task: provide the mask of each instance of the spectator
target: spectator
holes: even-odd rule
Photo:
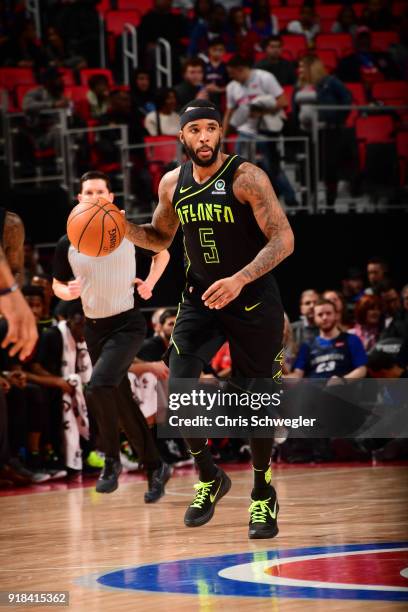
[[[62,33],[65,42],[69,47],[70,51],[73,55],[83,57],[90,67],[96,67],[100,65],[100,56],[99,33],[100,28],[99,17],[96,7],[96,3],[92,0],[88,1],[80,0],[71,0],[68,2],[62,2],[58,3],[58,10],[56,11],[53,25]]]
[[[200,53],[207,53],[208,45],[209,41],[215,38],[221,38],[226,44],[228,40],[227,15],[226,10],[222,4],[215,4],[207,21],[200,20],[193,29],[190,36],[190,43],[188,49],[188,53],[189,57],[198,55]]]
[[[337,16],[336,20],[333,24],[331,30],[334,33],[346,33],[350,34],[354,37],[356,34],[358,28],[357,17],[352,6],[353,5],[344,5],[340,10]]]
[[[296,72],[294,63],[282,57],[282,41],[280,35],[273,35],[264,40],[263,45],[266,57],[255,64],[255,68],[267,71],[274,75],[276,79],[282,86],[295,84],[296,80]]]
[[[360,269],[353,267],[349,268],[345,277],[342,281],[342,293],[346,302],[349,319],[354,312],[355,305],[364,294],[364,274]]]
[[[33,276],[44,273],[44,271],[39,261],[39,255],[38,250],[33,243],[27,238],[24,243],[24,258],[23,285],[29,285]]]
[[[145,119],[145,128],[151,136],[168,135],[178,135],[180,128],[180,122],[178,114],[176,113],[177,103],[177,99],[175,90],[170,88],[162,88],[157,92],[156,101],[156,110],[148,113]]]
[[[194,2],[192,22],[194,28],[198,23],[204,24],[208,24],[211,18],[211,16],[214,10],[214,0],[195,0]]]
[[[64,95],[64,84],[61,73],[57,69],[52,67],[44,71],[41,76],[42,86],[29,91],[24,95],[22,106],[24,112],[30,115],[32,119],[37,116],[40,111],[54,109],[60,109],[69,107],[70,101]]]
[[[348,331],[359,337],[366,351],[369,352],[374,348],[379,338],[381,329],[381,301],[377,296],[367,295],[363,295],[355,306],[355,326]]]
[[[384,322],[384,328],[380,336],[380,340],[390,339],[391,338],[400,340],[404,337],[405,327],[407,320],[406,311],[402,307],[400,295],[394,284],[389,280],[383,280],[376,285],[376,293],[380,298],[383,310]]]
[[[206,99],[208,98],[208,94],[204,84],[205,65],[202,59],[197,57],[186,60],[183,68],[183,81],[174,87],[178,101],[178,110],[194,98]]]
[[[392,30],[394,27],[394,21],[390,7],[385,5],[384,0],[369,0],[364,8],[361,19],[361,23],[369,28],[373,31],[383,31]]]
[[[388,276],[389,270],[387,262],[381,257],[371,257],[367,263],[367,268],[366,268],[369,285],[365,290],[365,294],[373,295],[376,291],[377,285],[382,282],[386,280]]]
[[[327,300],[319,299],[314,309],[314,321],[319,330],[319,335],[310,343],[305,343],[301,345],[294,364],[293,376],[297,378],[321,378],[333,381],[340,378],[353,379],[364,378],[366,374],[367,356],[361,341],[356,335],[340,331],[336,323],[336,312],[334,304]]]
[[[225,342],[215,355],[211,362],[211,366],[214,371],[219,378],[228,378],[231,373],[231,358],[229,344],[228,342]]]
[[[405,318],[407,318],[408,314],[408,284],[405,284],[401,291],[401,296],[402,308],[404,309],[405,313]]]
[[[209,42],[208,49],[208,55],[201,55],[205,65],[204,81],[206,90],[209,94],[210,99],[218,106],[221,106],[222,96],[225,92],[228,77],[226,65],[222,59],[225,53],[225,45],[222,38],[214,38]]]
[[[35,287],[41,287],[43,291],[43,308],[42,315],[38,322],[38,327],[42,330],[55,324],[56,322],[53,318],[53,306],[56,306],[59,300],[55,296],[52,287],[52,277],[47,274],[43,273],[38,275],[32,276],[31,285]]]
[[[255,31],[249,29],[246,16],[242,7],[235,7],[230,9],[229,18],[229,43],[227,46],[228,50],[252,61],[253,60],[255,51],[261,38]]]
[[[224,132],[227,136],[230,128],[235,129],[238,133],[237,152],[247,157],[251,155],[249,143],[256,139],[256,150],[261,156],[260,164],[268,175],[278,194],[284,197],[287,206],[297,205],[295,193],[280,165],[280,156],[275,142],[267,139],[275,138],[280,134],[283,128],[285,116],[284,109],[288,103],[286,96],[281,86],[273,75],[265,71],[251,68],[250,62],[245,58],[236,55],[228,62],[227,67],[231,81],[227,86],[227,109],[224,116]],[[266,140],[261,140],[258,136],[264,136]]]
[[[298,72],[299,80],[293,94],[293,101],[292,105],[294,119],[304,131],[311,133],[315,114],[314,105],[329,105],[344,106],[352,104],[352,97],[350,92],[339,79],[332,75],[328,75],[322,62],[317,56],[309,55],[300,59]],[[346,178],[345,172],[352,173],[357,173],[357,147],[354,133],[343,129],[350,110],[346,108],[344,111],[325,109],[318,111],[317,117],[320,123],[325,124],[320,131],[321,139],[322,172],[326,185],[327,206],[333,206],[337,196],[338,181],[342,178]],[[347,167],[354,160],[355,164],[352,168]],[[332,143],[336,141],[336,148]]]
[[[331,301],[335,307],[337,316],[336,323],[338,327],[341,331],[347,331],[348,327],[347,313],[345,300],[343,295],[339,291],[330,289],[323,291],[322,297],[327,300]]]
[[[364,27],[359,27],[356,32],[353,53],[344,57],[339,61],[336,72],[338,78],[344,82],[359,82],[363,81],[370,82],[376,79],[396,79],[400,78],[400,71],[389,53],[385,52],[373,51],[371,44],[371,34],[368,28]]]
[[[146,71],[142,69],[136,69],[133,74],[133,78],[130,87],[132,106],[132,112],[136,119],[137,117],[142,123],[147,114],[155,110],[155,92],[151,80],[150,74]]]
[[[291,325],[294,341],[298,347],[305,343],[311,343],[318,334],[319,331],[315,323],[314,316],[314,308],[319,298],[319,294],[313,289],[308,289],[301,292],[300,303],[300,319],[292,323]]]
[[[292,327],[289,320],[288,315],[284,312],[284,328],[283,337],[284,355],[284,359],[282,368],[282,372],[285,376],[291,372],[293,363],[298,347],[295,342]]]
[[[279,26],[277,17],[272,14],[268,0],[256,0],[252,3],[251,12],[251,30],[257,34],[261,40],[263,39],[279,33]]]
[[[161,315],[165,312],[166,308],[162,307],[155,310],[151,318],[151,325],[155,336],[160,334],[161,328],[160,319]]]
[[[88,101],[92,118],[97,119],[103,115],[108,111],[109,87],[109,83],[105,74],[94,74],[89,78],[88,83],[89,89],[86,94],[87,101]]]
[[[138,358],[149,363],[151,367],[153,362],[161,363],[164,354],[167,350],[169,346],[176,318],[176,312],[170,309],[165,309],[159,317],[159,323],[158,332],[153,336],[145,340],[138,354]]]
[[[146,68],[150,69],[155,66],[155,49],[157,40],[162,37],[168,41],[170,45],[172,57],[172,64],[174,71],[173,77],[175,81],[179,74],[179,62],[184,50],[182,41],[188,34],[188,24],[187,20],[183,15],[172,12],[172,0],[154,0],[154,4],[153,8],[145,13],[142,18],[138,30],[138,36],[142,59]]]
[[[32,67],[36,72],[47,65],[47,57],[43,48],[38,40],[34,22],[30,20],[24,21],[20,30],[16,32],[14,36],[10,37],[3,52],[6,58],[5,65],[24,67]]]
[[[101,124],[114,126],[123,125],[127,125],[128,129],[129,142],[132,144],[136,144],[142,142],[145,131],[134,119],[131,110],[131,98],[129,92],[121,89],[113,89],[109,95],[108,108],[106,113],[100,117]],[[114,143],[111,143],[113,148]]]
[[[51,66],[72,68],[78,70],[87,67],[87,63],[84,58],[71,52],[67,47],[59,30],[54,26],[48,26],[46,33],[45,50],[49,65]]]
[[[287,26],[287,32],[293,34],[303,34],[306,38],[310,46],[311,46],[316,36],[320,31],[319,18],[315,11],[314,7],[304,3],[300,11],[300,19],[289,22]]]

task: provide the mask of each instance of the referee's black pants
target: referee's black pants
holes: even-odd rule
[[[137,453],[139,459],[147,469],[154,469],[160,465],[161,461],[147,423],[138,405],[133,399],[128,378],[128,370],[145,337],[146,327],[144,318],[138,310],[133,309],[114,316],[98,319],[86,319],[85,338],[93,366],[93,373],[86,392],[87,403],[97,423],[101,447],[106,456],[118,459],[120,451],[119,426],[123,428],[131,445]]]

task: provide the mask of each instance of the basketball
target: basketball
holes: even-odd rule
[[[69,216],[67,222],[67,234],[70,242],[79,252],[92,257],[102,257],[108,255],[117,249],[121,243],[125,235],[125,221],[123,216],[115,204],[103,198],[85,200],[73,208]]]

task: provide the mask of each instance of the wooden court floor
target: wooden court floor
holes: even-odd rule
[[[166,496],[157,504],[149,506],[143,503],[144,481],[138,476],[122,475],[119,489],[111,495],[97,495],[90,480],[84,486],[44,485],[33,493],[22,491],[17,495],[1,495],[0,500],[0,590],[70,591],[70,609],[89,612],[110,611],[233,611],[240,610],[297,612],[304,611],[408,611],[408,560],[400,569],[407,569],[399,579],[407,588],[404,601],[321,598],[318,594],[312,598],[281,596],[276,590],[268,597],[237,594],[234,580],[228,582],[232,590],[228,596],[211,593],[211,580],[208,573],[220,555],[240,554],[230,559],[230,566],[251,559],[264,563],[268,551],[285,551],[310,547],[335,547],[357,544],[405,543],[405,556],[408,548],[408,464],[378,466],[341,464],[274,468],[274,479],[281,506],[279,536],[272,540],[247,540],[248,498],[251,487],[251,471],[247,468],[226,469],[232,477],[233,485],[229,495],[220,502],[213,520],[202,528],[188,529],[183,526],[184,509],[191,497],[195,474],[190,470],[180,471],[168,484]],[[123,573],[126,590],[98,585],[95,577],[126,568],[181,560],[201,558],[197,563],[200,588],[197,594],[150,592],[151,580],[170,592],[177,582],[182,591],[187,584],[178,565],[170,565],[167,570],[160,567],[144,573],[144,590],[134,590],[131,571]],[[366,560],[359,566],[366,584],[380,584],[378,576],[385,576],[391,553],[385,553],[386,559],[377,558],[373,564]],[[338,582],[339,559],[332,558],[333,582]],[[26,606],[22,610],[50,610],[55,608]],[[316,579],[322,566],[317,565],[310,575]],[[183,562],[185,568],[193,568],[193,562]],[[349,560],[355,564],[356,555]]]

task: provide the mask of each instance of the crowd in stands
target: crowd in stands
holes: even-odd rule
[[[366,177],[380,178],[375,159],[387,157],[388,163],[383,180],[392,173],[393,182],[404,186],[407,173],[407,132],[408,72],[408,11],[405,3],[370,0],[363,2],[338,2],[270,3],[266,0],[215,3],[211,0],[198,0],[194,3],[160,0],[144,3],[129,14],[127,3],[103,1],[77,0],[73,2],[50,2],[48,9],[41,11],[43,38],[38,40],[33,21],[28,20],[22,3],[12,12],[4,1],[0,10],[0,87],[8,91],[10,110],[23,110],[31,121],[20,148],[28,165],[28,141],[34,141],[33,147],[49,148],[53,143],[33,130],[34,115],[44,109],[68,109],[71,127],[127,125],[130,144],[141,144],[149,137],[167,136],[174,138],[177,133],[177,111],[192,98],[210,99],[227,112],[238,105],[240,112],[228,125],[227,135],[275,137],[280,134],[311,137],[313,105],[372,105],[371,109],[362,112],[326,108],[318,113],[321,136],[322,177],[327,189],[327,205],[332,205],[336,199],[338,180],[350,180],[352,191],[357,190]],[[123,84],[121,45],[116,31],[110,30],[109,16],[122,14],[137,27],[139,66],[132,74],[128,85]],[[75,169],[79,174],[90,165],[118,171],[118,154],[113,148],[111,135],[81,142],[82,165]],[[261,153],[266,159],[265,166],[276,189],[289,207],[297,202],[279,165],[279,156],[273,146],[263,146]],[[171,44],[173,88],[157,88],[155,48],[159,38],[165,38]],[[157,181],[138,176],[147,163],[141,150],[131,154],[137,190],[146,202],[154,196]],[[108,68],[102,70],[97,56],[98,12],[105,20],[107,34]],[[257,81],[256,93],[249,91],[242,79]],[[27,72],[10,75],[9,67],[25,68]],[[249,130],[245,114],[259,127]],[[247,68],[244,77],[237,77],[237,68]],[[400,107],[395,110],[383,111],[385,105]],[[334,139],[340,144],[334,151],[330,144]],[[87,151],[92,145],[97,151]]]
[[[23,292],[37,320],[40,338],[32,355],[22,363],[1,348],[0,388],[6,399],[7,415],[0,415],[2,423],[8,423],[8,451],[0,470],[0,487],[43,483],[51,479],[76,478],[82,474],[93,474],[103,466],[104,456],[98,449],[98,436],[96,425],[86,407],[83,391],[90,377],[91,365],[83,336],[84,316],[79,301],[65,302],[56,299],[52,290],[52,278],[43,271],[34,247],[27,242],[25,249],[24,285]],[[329,386],[340,380],[368,378],[406,378],[408,374],[408,285],[396,288],[386,261],[379,256],[368,259],[365,270],[353,268],[324,292],[311,287],[302,291],[299,304],[300,319],[291,322],[285,317],[283,374],[285,378],[308,378],[324,380]],[[298,440],[284,435],[275,441],[274,460],[291,463],[342,460],[395,460],[408,458],[408,445],[405,439],[345,440]],[[162,359],[169,346],[176,317],[175,309],[161,307],[151,315],[148,335],[129,373],[133,394],[150,426],[154,428],[157,408],[157,381],[168,378],[168,370]],[[250,458],[247,440],[214,439],[210,441],[213,454],[223,462],[247,462]],[[176,467],[190,467],[192,462],[182,439],[156,439],[162,459]],[[227,342],[203,371],[203,376],[226,380],[231,374],[231,358]],[[124,468],[130,471],[139,469],[137,458],[123,433],[121,459]],[[5,321],[0,319],[0,339],[6,330]]]

